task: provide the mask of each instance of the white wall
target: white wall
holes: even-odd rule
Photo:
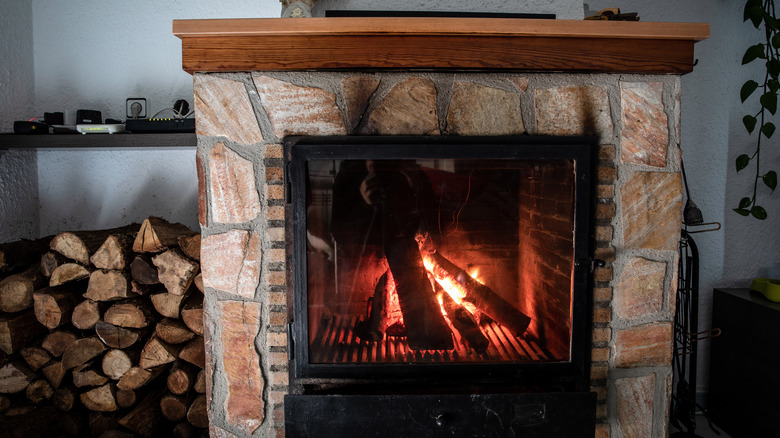
[[[695,58],[699,60],[693,72],[682,77],[682,100],[681,147],[692,198],[702,211],[705,220],[723,223],[722,231],[694,235],[700,254],[700,329],[710,328],[713,287],[748,287],[752,278],[766,275],[769,269],[780,264],[780,194],[769,195],[769,189],[760,188],[760,203],[769,211],[769,218],[764,221],[742,217],[732,211],[743,196],[749,196],[752,179],[746,170],[737,175],[733,167],[737,155],[749,152],[756,135],[748,136],[741,122],[743,115],[757,112],[757,96],[747,105],[740,104],[739,91],[745,81],[752,78],[762,82],[760,62],[745,66],[741,66],[741,59],[747,47],[760,41],[763,31],[758,31],[742,21],[744,1],[718,0],[677,2],[673,1],[651,2],[633,0],[618,2],[622,12],[639,11],[642,21],[693,22],[709,22],[712,37],[695,45]],[[709,342],[701,342],[698,391],[707,389]],[[773,164],[775,170],[779,171],[778,135],[763,150],[762,161]],[[587,1],[592,11],[616,5],[606,0]]]
[[[173,19],[213,18],[278,17],[282,6],[275,0],[238,0],[229,2],[193,1],[151,1],[83,0],[76,3],[55,0],[32,0],[35,93],[34,106],[36,113],[62,111],[66,113],[66,122],[74,122],[76,109],[93,109],[101,111],[104,118],[126,119],[125,100],[131,97],[147,98],[147,116],[172,106],[175,100],[183,98],[192,103],[192,77],[181,69],[181,41],[170,32]],[[37,154],[40,204],[40,233],[44,235],[66,230],[107,228],[138,222],[153,214],[197,228],[197,181],[194,148],[106,149],[40,149]]]
[[[576,0],[484,0],[480,1],[466,0],[398,0],[391,2],[372,0],[318,0],[312,11],[314,16],[324,16],[326,10],[330,9],[339,10],[392,10],[425,11],[485,12],[518,13],[555,13],[558,19],[583,19],[583,2]]]
[[[34,68],[31,54],[33,49],[32,9],[30,0],[4,2],[0,16],[0,132],[12,132],[14,120],[24,120],[32,117],[31,105],[34,87],[33,78]],[[16,150],[0,151],[0,222],[0,242],[38,236],[37,182],[36,157],[33,151]]]

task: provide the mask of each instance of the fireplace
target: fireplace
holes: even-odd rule
[[[707,37],[706,26],[669,23],[597,23],[558,21],[391,20],[306,19],[299,22],[283,20],[176,21],[174,31],[182,37],[185,69],[194,72],[201,214],[209,411],[212,436],[285,435],[287,414],[307,416],[308,406],[288,401],[307,396],[331,413],[349,398],[354,412],[396,413],[413,425],[422,420],[413,414],[422,405],[433,428],[488,424],[500,410],[518,424],[567,424],[558,410],[576,404],[595,421],[596,436],[665,436],[671,390],[671,357],[677,251],[682,205],[679,140],[680,76],[692,68],[693,42]],[[594,270],[588,299],[593,306],[580,333],[576,316],[571,318],[571,338],[557,336],[541,320],[555,310],[530,306],[506,293],[507,277],[493,274],[481,281],[529,319],[526,331],[513,340],[535,341],[546,360],[511,359],[508,363],[489,355],[474,363],[462,360],[465,348],[445,364],[448,369],[489,366],[488,379],[459,387],[461,376],[437,374],[441,362],[427,362],[423,351],[399,346],[405,333],[384,325],[385,350],[392,352],[373,362],[334,362],[339,350],[326,343],[312,368],[297,377],[294,362],[308,344],[310,331],[337,324],[338,311],[321,311],[311,325],[300,327],[292,290],[307,281],[288,254],[288,246],[308,255],[309,244],[285,229],[293,209],[286,198],[284,141],[289,137],[349,136],[343,144],[381,142],[385,136],[440,137],[442,143],[472,136],[516,139],[525,133],[531,143],[538,136],[588,136],[598,141],[591,220],[593,256],[606,262]],[[355,301],[348,325],[342,317],[332,339],[370,319],[373,296],[384,273],[372,270]],[[463,157],[453,156],[454,163],[430,164],[431,157],[413,157],[426,174],[454,173],[456,183],[465,178],[453,168],[476,174],[489,163],[458,163]],[[537,369],[581,363],[586,374],[547,376],[538,389],[522,381]],[[446,233],[436,251],[468,275],[475,263],[446,247],[458,240]],[[309,233],[327,243],[325,201],[310,212],[316,227]],[[341,369],[378,370],[381,390],[369,391],[360,376]],[[322,252],[314,247],[311,268],[333,273]],[[422,371],[408,379],[394,375],[396,365]],[[388,157],[336,156],[339,169],[345,162]],[[577,254],[571,260],[574,284],[584,264]],[[317,181],[311,195],[328,195],[325,180]],[[410,404],[402,406],[386,398],[402,391]],[[513,343],[501,323],[491,334]],[[530,276],[533,291],[550,276]],[[475,409],[457,418],[448,413],[466,406]],[[577,352],[577,336],[585,337],[586,352]],[[506,178],[528,181],[504,168]],[[504,209],[527,214],[511,202]],[[476,322],[491,325],[496,319],[480,318]],[[460,220],[471,219],[464,208]],[[417,384],[420,394],[409,393]]]

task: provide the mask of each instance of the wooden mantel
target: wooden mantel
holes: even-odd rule
[[[290,19],[255,19],[174,20],[173,33],[182,40],[183,69],[189,72],[393,69],[498,70],[683,74],[692,71],[694,60],[694,43],[709,37],[709,23],[618,22],[599,21],[472,18],[320,18]]]

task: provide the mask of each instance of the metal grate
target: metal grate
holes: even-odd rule
[[[327,364],[394,363],[442,363],[451,362],[462,363],[485,362],[550,361],[549,357],[536,342],[511,335],[507,329],[494,322],[481,325],[482,332],[490,339],[490,344],[486,351],[479,353],[465,346],[456,330],[452,330],[455,340],[455,350],[411,350],[408,346],[405,337],[385,336],[383,340],[376,342],[358,339],[353,330],[358,320],[357,316],[336,315],[323,322],[311,346],[312,363]]]

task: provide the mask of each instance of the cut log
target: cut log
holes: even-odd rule
[[[90,277],[90,271],[85,267],[77,263],[64,263],[55,268],[49,279],[49,286],[53,287],[80,280]]]
[[[117,390],[116,394],[116,398],[117,404],[120,408],[128,408],[134,406],[138,401],[138,394],[136,390]]]
[[[170,392],[175,395],[182,395],[189,391],[194,385],[196,377],[196,369],[191,364],[178,361],[172,368],[167,378],[167,386]]]
[[[58,253],[49,251],[41,256],[40,265],[40,270],[43,275],[47,277],[51,277],[55,270],[60,266],[67,263],[71,263],[71,260],[65,257]]]
[[[153,335],[143,348],[139,362],[140,367],[147,369],[174,362],[182,348],[180,345],[174,345],[168,344],[159,339],[156,335]]]
[[[157,313],[165,317],[174,318],[180,318],[180,311],[183,301],[186,299],[187,295],[178,295],[165,292],[156,294],[150,295],[150,299]]]
[[[159,407],[159,400],[164,394],[164,389],[161,388],[146,395],[140,403],[126,415],[119,420],[120,424],[143,438],[151,438],[160,436],[160,428],[163,421],[163,417]]]
[[[121,270],[126,268],[130,261],[130,256],[133,242],[135,238],[135,232],[121,234],[117,233],[109,235],[102,244],[92,256],[90,260],[96,268],[106,270]]]
[[[89,278],[89,283],[84,298],[90,299],[94,301],[111,301],[125,299],[133,296],[130,287],[129,279],[126,272],[117,270],[99,270],[93,272]]]
[[[40,239],[30,240],[26,239],[0,244],[0,273],[14,273],[25,269],[40,260],[40,258],[49,248],[49,243],[53,236],[48,236]]]
[[[51,399],[53,395],[54,391],[50,383],[45,380],[37,380],[29,384],[25,391],[25,394],[28,400],[34,404],[40,404]]]
[[[205,293],[205,288],[203,282],[202,273],[198,273],[195,278],[194,277],[193,283],[197,289],[201,294]]]
[[[75,367],[72,372],[72,379],[75,386],[80,388],[85,387],[93,387],[105,385],[110,380],[106,376],[99,372],[95,363],[91,362]]]
[[[190,406],[187,413],[187,419],[189,423],[199,428],[207,428],[209,424],[208,420],[207,409],[206,396],[202,394],[196,397]]]
[[[103,343],[109,347],[121,349],[127,348],[135,344],[139,339],[141,337],[142,331],[134,330],[115,326],[101,321],[95,325],[95,330],[97,335]]]
[[[153,264],[150,256],[146,254],[141,254],[136,256],[130,266],[130,272],[132,280],[139,284],[146,285],[160,284],[158,276],[157,269]]]
[[[171,249],[152,258],[152,262],[158,269],[158,277],[160,281],[165,287],[168,292],[173,294],[182,295],[188,290],[199,270],[199,264],[189,259],[185,256],[177,249]]]
[[[134,232],[138,226],[137,224],[133,224],[122,227],[102,230],[68,232],[60,233],[50,240],[50,248],[66,257],[76,261],[85,266],[90,265],[90,257],[105,241],[109,235],[116,234],[120,235]]]
[[[33,292],[48,284],[48,279],[41,273],[38,265],[32,265],[26,270],[20,273],[8,276],[0,281],[0,310],[4,312],[18,312],[33,306]]]
[[[33,343],[44,336],[47,332],[46,327],[42,326],[36,318],[34,310],[31,309],[25,312],[14,314],[8,314],[0,316],[0,348],[9,355],[17,352],[25,346]]]
[[[193,390],[197,393],[202,394],[206,394],[206,389],[205,370],[201,369],[198,373],[196,377],[195,381],[193,385]]]
[[[417,244],[412,236],[386,236],[384,250],[392,276],[395,282],[400,307],[403,315],[409,347],[413,350],[437,350],[454,348],[451,332],[445,321],[435,297],[432,286],[427,276]],[[399,220],[393,216],[385,218],[387,222]]]
[[[0,395],[0,412],[4,412],[8,410],[12,405],[13,403],[10,397],[5,395]]]
[[[117,387],[124,390],[134,390],[142,387],[155,379],[162,374],[165,367],[159,367],[147,370],[136,365],[126,372],[118,382]]]
[[[41,347],[33,346],[20,349],[20,354],[30,368],[34,371],[38,371],[51,360],[51,357],[47,351]]]
[[[471,313],[452,299],[444,289],[440,290],[441,298],[441,302],[447,317],[469,347],[479,353],[486,351],[491,342],[480,330],[479,325]]]
[[[196,438],[201,431],[197,428],[192,425],[189,422],[183,421],[176,424],[173,429],[172,433],[174,438]]]
[[[197,233],[190,236],[180,236],[178,239],[178,244],[182,252],[188,257],[196,261],[200,261],[201,234]]]
[[[60,361],[55,360],[51,362],[42,369],[43,374],[52,386],[54,389],[59,388],[65,375],[66,371],[63,367]]]
[[[0,370],[0,394],[12,394],[24,391],[35,378],[37,376],[22,361],[14,361],[3,366]]]
[[[388,292],[387,288],[388,274],[386,271],[379,279],[375,286],[373,295],[371,299],[371,306],[369,316],[367,320],[358,322],[355,329],[356,336],[362,340],[367,340],[371,342],[376,342],[384,339],[385,330],[388,325],[387,310],[387,304],[386,306]]]
[[[95,388],[80,395],[80,399],[83,405],[89,410],[99,412],[113,412],[118,410],[115,393],[116,389],[114,385],[110,383],[105,384],[105,385]]]
[[[53,356],[56,357],[60,357],[71,344],[77,340],[77,336],[72,333],[64,331],[55,331],[46,336],[42,342],[41,346]]]
[[[39,407],[18,405],[8,410],[5,414],[2,425],[2,432],[4,437],[15,438],[42,437],[59,437],[63,432],[62,425],[58,418],[58,412],[51,406],[41,406]]]
[[[133,251],[140,253],[148,252],[157,253],[164,251],[170,247],[178,245],[178,238],[182,236],[188,236],[194,233],[185,225],[178,223],[171,223],[161,218],[152,216],[146,219],[142,224],[133,245]]]
[[[65,285],[45,288],[38,291],[33,294],[35,315],[37,319],[41,324],[50,329],[54,329],[71,321],[72,312],[77,303],[80,301],[79,293],[83,290],[81,283],[71,283]]]
[[[186,301],[181,310],[181,318],[185,325],[194,333],[198,335],[203,335],[203,294],[190,294],[190,296]]]
[[[195,365],[200,368],[205,368],[205,350],[204,341],[202,336],[198,336],[187,343],[178,355],[179,358],[190,363]]]
[[[475,280],[463,270],[438,253],[432,253],[427,259],[435,278],[439,280],[446,281],[458,287],[459,294],[462,301],[468,302],[503,326],[507,328],[516,336],[521,336],[526,330],[531,320],[528,316],[524,314],[491,289]]]
[[[100,303],[89,299],[86,299],[74,307],[71,317],[72,324],[77,328],[83,330],[87,330],[94,329],[102,314]]]
[[[88,425],[90,433],[89,436],[95,437],[99,437],[111,431],[120,429],[119,421],[119,415],[111,413],[89,412],[88,417]]]
[[[96,337],[79,339],[68,347],[62,355],[62,361],[63,367],[67,370],[83,364],[95,358],[104,352],[106,348],[102,342]]]
[[[160,408],[164,417],[170,421],[176,421],[184,419],[186,416],[189,408],[195,396],[193,395],[181,395],[165,394],[160,401]]]
[[[170,318],[165,318],[156,324],[155,333],[165,342],[172,344],[180,344],[188,341],[194,338],[195,334],[187,328],[187,327],[181,320]]]
[[[147,299],[141,298],[136,298],[111,305],[105,313],[103,318],[105,322],[119,327],[140,329],[149,326],[153,321],[153,312]]]
[[[59,388],[54,391],[51,400],[53,406],[60,411],[67,412],[72,410],[76,401],[76,395],[75,391],[71,388],[68,387]]]
[[[102,365],[103,374],[114,380],[118,380],[128,371],[133,367],[134,362],[133,353],[117,349],[111,349],[103,356]]]

